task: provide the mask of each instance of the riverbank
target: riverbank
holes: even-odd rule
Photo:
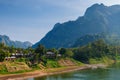
[[[64,67],[58,68],[53,68],[42,70],[37,70],[32,72],[28,72],[19,74],[14,74],[0,75],[0,79],[3,80],[23,80],[28,78],[39,77],[50,75],[58,74],[71,72],[74,71],[86,69],[91,69],[89,68],[93,69],[100,68],[104,68],[108,65],[100,64],[91,64],[91,65],[77,66]]]

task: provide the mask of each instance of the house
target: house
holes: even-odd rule
[[[56,54],[54,52],[50,52],[50,51],[46,53],[46,57],[49,58],[56,58]]]
[[[10,56],[12,57],[5,57],[4,61],[5,60],[6,61],[13,61],[17,58],[14,56]]]
[[[24,54],[22,53],[12,53],[11,56],[15,56],[17,58],[24,57]]]
[[[62,55],[61,54],[57,54],[57,57],[61,57]]]
[[[56,57],[60,58],[61,56],[61,54],[55,54],[54,52],[50,52],[50,51],[46,53],[46,57],[49,58],[56,58]]]

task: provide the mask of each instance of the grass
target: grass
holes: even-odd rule
[[[64,67],[60,66],[61,65],[57,62],[59,61],[51,60],[48,59],[46,64],[45,65],[41,67],[41,66],[38,65],[40,64],[36,64],[32,65],[30,70],[22,70],[14,72],[8,72],[7,67],[6,69],[5,61],[4,63],[3,61],[4,65],[0,65],[0,74],[17,74],[22,73],[29,72],[37,70],[41,70],[42,67],[46,69],[45,70],[48,72],[51,72],[60,71],[68,68],[69,66]],[[113,60],[107,57],[101,57],[103,58],[99,58],[93,59],[94,58],[89,59],[89,63],[92,64],[99,64],[100,63],[105,64],[109,64],[113,62]],[[65,60],[71,60],[74,64],[75,62],[75,66],[82,66],[86,65],[82,63],[71,58],[65,58]],[[23,65],[26,63],[22,62],[6,62],[6,64],[10,64],[12,66],[18,66],[19,63],[19,65]],[[43,64],[41,63],[40,63],[41,65]],[[47,71],[48,70],[50,71]]]
[[[27,68],[28,67],[23,67],[27,65],[23,62],[2,62],[0,65],[0,74],[11,74],[22,73],[27,72],[32,70]],[[15,67],[17,68],[16,71],[12,69],[14,68],[12,67],[16,68]],[[9,70],[13,70],[13,71],[9,71]],[[17,70],[18,68],[19,70]],[[19,68],[20,68],[21,69],[19,69]]]
[[[22,73],[35,71],[36,70],[20,70],[22,71],[10,72],[0,72],[0,76],[2,73],[2,75],[11,74],[18,74]]]
[[[119,63],[120,63],[120,56],[116,56],[116,62]]]
[[[0,74],[3,74],[8,72],[6,66],[4,65],[0,65]]]
[[[97,64],[101,63],[106,64],[108,65],[113,63],[113,60],[107,57],[103,57],[101,58],[94,58],[96,59],[90,58],[89,60],[89,64]]]
[[[51,60],[47,60],[46,67],[49,68],[55,68],[60,67],[59,63],[57,61]]]

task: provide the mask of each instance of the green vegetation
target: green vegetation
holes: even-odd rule
[[[51,49],[47,49],[42,45],[37,45],[39,46],[35,49],[29,48],[28,49],[14,48],[13,46],[9,47],[5,46],[4,44],[0,44],[0,63],[3,65],[0,65],[0,73],[9,73],[13,72],[14,73],[19,72],[17,73],[21,72],[35,70],[40,70],[48,68],[54,68],[70,66],[78,66],[86,64],[94,64],[103,63],[108,65],[114,62],[120,62],[120,46],[113,46],[107,45],[104,41],[100,39],[100,40],[94,42],[87,45],[75,48],[63,48],[57,49],[53,48]],[[22,53],[22,55],[18,56],[15,57],[15,60],[5,60],[6,57],[11,57],[13,53],[18,54],[18,55]]]
[[[89,43],[88,45],[80,47],[76,49],[74,49],[74,54],[75,52],[74,56],[74,60],[75,59],[82,62],[87,63],[89,63],[89,60],[92,59],[101,59],[103,57],[108,57],[112,59],[114,56],[113,57],[114,53],[114,52],[110,50],[108,44],[107,46],[103,40],[99,40],[93,43]]]
[[[57,61],[51,60],[47,60],[46,67],[49,68],[56,68],[60,67],[59,63]]]
[[[0,73],[4,74],[4,73],[8,72],[6,66],[4,65],[0,65]]]
[[[101,57],[103,58],[99,58],[93,59],[94,58],[90,59],[89,58],[89,63],[92,64],[96,64],[103,63],[108,65],[113,63],[113,60],[107,57]]]
[[[80,66],[84,65],[85,64],[72,58],[69,59],[77,65]]]
[[[22,62],[2,62],[0,65],[0,74],[7,74],[11,73],[9,74],[14,73],[20,73],[28,71],[31,71],[33,69],[30,69],[26,63]]]
[[[73,57],[73,53],[74,54],[70,49],[61,48],[59,51],[59,54],[63,55],[61,56],[65,58],[66,57]]]

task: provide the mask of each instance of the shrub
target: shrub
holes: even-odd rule
[[[46,67],[51,68],[55,68],[60,67],[60,66],[57,61],[51,60],[47,60]]]

